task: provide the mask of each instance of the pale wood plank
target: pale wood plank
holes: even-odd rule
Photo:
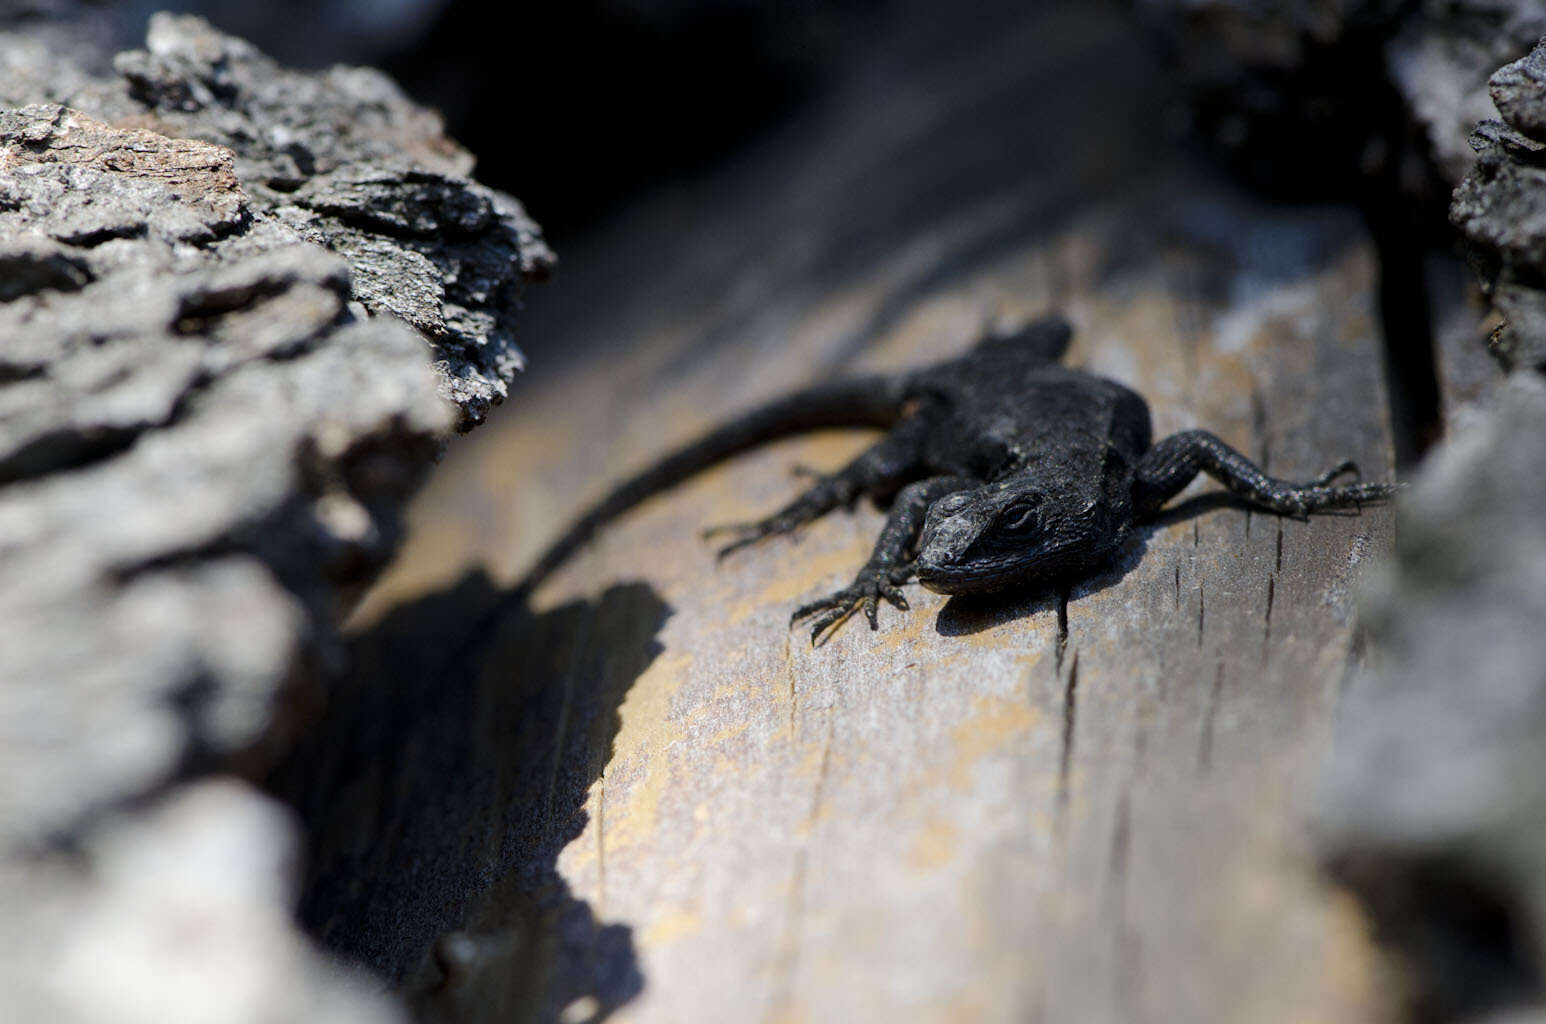
[[[545,670],[509,646],[488,675],[566,692],[562,728],[587,730],[577,832],[556,852],[556,879],[598,922],[626,924],[642,986],[616,1019],[1195,1021],[1369,1020],[1381,1006],[1374,958],[1357,912],[1315,874],[1308,807],[1352,641],[1353,592],[1364,564],[1390,541],[1387,510],[1296,523],[1222,507],[1147,531],[1115,571],[1072,592],[1060,651],[1058,599],[1037,595],[979,608],[913,590],[911,616],[885,615],[880,633],[850,627],[819,651],[785,625],[792,604],[844,582],[865,557],[882,516],[869,508],[818,523],[799,543],[771,542],[718,565],[696,529],[775,506],[792,491],[790,464],[836,465],[868,440],[839,432],[773,446],[710,472],[626,517],[539,595],[538,609],[579,607],[582,624],[546,637]],[[1081,327],[1072,360],[1136,385],[1152,400],[1158,433],[1204,424],[1284,475],[1311,475],[1347,455],[1376,475],[1389,467],[1373,309],[1371,253],[1349,217],[1317,211],[1275,212],[1218,192],[1220,184],[1187,170],[1155,187],[1174,207],[1144,201],[1096,209],[1048,241],[1010,250],[904,315],[860,357],[864,368],[924,362],[968,345],[985,305],[1028,316],[1058,302]],[[822,364],[884,287],[863,279],[793,321],[787,347],[712,349],[667,391],[654,385],[680,337],[665,332],[617,362],[589,368],[493,428],[509,437],[447,475],[463,502],[502,514],[480,549],[507,577],[601,484],[732,409],[795,381],[802,366]],[[672,612],[656,632],[658,605],[589,604],[618,581],[642,581]],[[1219,227],[1182,233],[1188,202],[1206,203]],[[548,978],[553,1010],[587,983]],[[419,538],[426,564],[453,542]]]
[[[1020,318],[1063,307],[1080,328],[1072,360],[1136,386],[1152,401],[1158,433],[1205,425],[1284,475],[1310,475],[1349,455],[1377,476],[1389,468],[1370,250],[1352,214],[1253,202],[1163,146],[1141,49],[1096,5],[1049,5],[959,53],[937,80],[878,75],[886,102],[861,89],[809,139],[755,159],[714,196],[659,203],[568,261],[581,275],[535,384],[448,462],[417,509],[406,556],[360,613],[362,667],[348,697],[397,714],[391,759],[355,736],[370,716],[337,713],[359,760],[317,791],[319,877],[307,905],[323,938],[405,983],[431,1019],[484,1020],[517,1006],[546,1018],[609,1011],[625,1021],[1371,1021],[1386,1010],[1375,957],[1356,909],[1315,872],[1308,811],[1353,637],[1353,594],[1366,563],[1390,544],[1389,510],[1298,523],[1218,507],[1146,531],[1116,571],[1074,590],[1061,626],[1056,594],[971,607],[912,590],[913,614],[886,612],[878,634],[852,625],[819,651],[786,625],[793,605],[846,582],[865,558],[882,516],[865,507],[717,564],[697,529],[772,509],[794,492],[791,464],[838,465],[869,438],[823,433],[754,452],[647,503],[612,528],[538,594],[535,611],[504,614],[465,667],[451,652],[497,595],[480,570],[507,585],[588,500],[655,456],[758,400],[831,373],[922,364],[966,348],[990,311]],[[423,954],[450,928],[462,928],[476,955]],[[368,850],[349,849],[350,835],[385,836]],[[361,827],[342,816],[362,806],[377,817]]]

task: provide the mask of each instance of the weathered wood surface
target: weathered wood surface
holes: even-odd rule
[[[1154,153],[1139,103],[1114,149],[1060,136],[1058,154],[860,239],[863,258],[840,264],[833,209],[875,218],[984,163],[983,152],[907,146],[896,125],[830,128],[824,159],[774,160],[745,192],[664,204],[622,234],[681,224],[680,250],[608,249],[618,300],[569,319],[574,358],[451,459],[418,509],[407,554],[360,614],[362,700],[412,723],[389,759],[361,738],[359,761],[316,790],[354,793],[378,816],[372,829],[329,818],[307,913],[324,938],[412,987],[429,1017],[486,1020],[517,1005],[547,1017],[659,1021],[734,1020],[1369,1021],[1389,1005],[1358,909],[1318,876],[1308,820],[1354,635],[1353,598],[1365,563],[1390,545],[1388,509],[1290,522],[1204,501],[1135,538],[1113,571],[1073,590],[973,605],[910,589],[911,615],[884,610],[879,633],[852,623],[820,650],[786,624],[792,606],[844,583],[865,559],[882,517],[867,506],[717,563],[698,529],[770,510],[795,491],[791,465],[836,466],[867,443],[863,434],[831,433],[771,446],[704,475],[628,515],[538,594],[535,608],[504,614],[469,677],[455,662],[464,630],[509,582],[591,497],[667,448],[757,400],[826,373],[927,363],[965,348],[989,311],[1018,319],[1058,306],[1079,326],[1071,361],[1138,387],[1152,402],[1157,434],[1205,425],[1285,476],[1312,475],[1349,456],[1375,477],[1390,471],[1370,250],[1350,213],[1259,205],[1173,153]],[[1071,5],[1021,28],[1123,73],[1047,103],[1073,105],[1066,127],[1153,83],[1117,29]],[[972,52],[990,78],[1026,39]],[[408,785],[393,764],[440,764],[434,787]],[[867,145],[869,174],[833,183]],[[349,834],[386,836],[369,849],[349,848]],[[1020,72],[1014,96],[1046,95]],[[918,131],[938,144],[948,117]]]
[[[629,926],[643,988],[618,1019],[1192,1020],[1366,1020],[1379,997],[1359,916],[1316,877],[1306,817],[1351,643],[1353,593],[1362,563],[1390,540],[1385,510],[1296,522],[1216,508],[1142,533],[1114,572],[1073,591],[1063,613],[1054,595],[973,608],[913,589],[911,616],[886,615],[879,633],[851,626],[817,651],[785,624],[792,605],[844,582],[865,557],[882,516],[869,508],[814,525],[799,543],[774,541],[718,565],[696,530],[775,506],[792,487],[789,465],[835,466],[865,443],[862,436],[835,434],[769,447],[654,501],[614,528],[540,596],[539,609],[588,601],[619,581],[643,581],[671,611],[657,632],[652,617],[587,608],[558,645],[570,727],[591,723],[581,831],[557,854],[556,873],[599,921]],[[1159,433],[1205,424],[1284,475],[1309,475],[1348,454],[1374,474],[1387,469],[1368,252],[1345,220],[1298,215],[1262,226],[1257,208],[1230,211],[1238,235],[1223,254],[1180,241],[1112,281],[1095,279],[1109,236],[1089,222],[977,272],[960,292],[919,306],[864,355],[863,366],[904,365],[961,348],[973,334],[985,299],[1027,316],[1061,299],[1081,328],[1072,359],[1140,387],[1153,403]],[[510,580],[543,534],[536,524],[561,524],[602,481],[792,378],[791,351],[820,356],[873,292],[858,287],[794,327],[787,350],[712,353],[674,389],[656,390],[670,347],[644,347],[626,373],[599,366],[497,425],[521,444],[489,445],[445,478],[484,535],[475,550]],[[1325,260],[1283,274],[1252,264],[1251,238],[1298,244]],[[558,772],[571,747],[560,738],[542,750]],[[489,672],[529,676],[506,657]]]

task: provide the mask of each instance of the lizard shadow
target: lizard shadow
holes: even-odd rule
[[[1251,509],[1250,505],[1226,492],[1209,492],[1183,501],[1141,521],[1118,550],[1102,565],[1087,575],[1071,580],[1052,582],[996,594],[952,596],[941,608],[936,619],[936,632],[943,637],[972,635],[1011,622],[1046,612],[1056,612],[1063,602],[1077,600],[1100,592],[1120,583],[1144,559],[1151,536],[1160,529],[1221,509]]]
[[[406,996],[420,1020],[464,1020],[471,1011],[489,1019],[554,1020],[579,1012],[588,1021],[602,1020],[644,988],[631,927],[604,922],[558,871],[558,857],[586,828],[588,790],[609,761],[620,724],[619,707],[629,688],[662,650],[655,636],[672,611],[648,585],[637,583],[613,585],[598,598],[535,613],[478,570],[444,590],[400,606],[349,643],[352,664],[269,787],[301,815],[309,865],[299,909],[301,921],[323,946],[368,966]]]

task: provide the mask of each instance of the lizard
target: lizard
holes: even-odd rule
[[[516,592],[526,595],[610,521],[647,498],[747,449],[790,435],[836,427],[879,427],[886,435],[834,474],[813,473],[811,485],[782,508],[756,521],[709,528],[704,537],[730,536],[719,557],[770,537],[788,534],[865,495],[891,504],[870,558],[849,586],[795,609],[790,626],[810,619],[813,645],[859,610],[875,630],[881,600],[908,612],[902,585],[914,578],[930,591],[951,595],[978,594],[1074,580],[1099,570],[1132,532],[1201,473],[1212,476],[1246,506],[1295,517],[1389,499],[1400,485],[1374,482],[1333,483],[1359,470],[1350,460],[1305,483],[1275,479],[1212,433],[1194,428],[1153,441],[1148,405],[1138,393],[1114,381],[1060,365],[1074,332],[1062,315],[1050,314],[1008,330],[988,330],[966,354],[922,369],[819,383],[767,403],[713,430],[622,483],[580,517],[535,563]]]

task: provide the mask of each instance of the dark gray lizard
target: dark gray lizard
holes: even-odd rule
[[[790,624],[813,617],[812,642],[861,609],[875,629],[880,599],[908,610],[900,585],[915,576],[926,589],[947,594],[971,594],[1074,580],[1100,567],[1123,543],[1133,526],[1155,513],[1202,471],[1250,506],[1296,516],[1388,498],[1397,485],[1381,483],[1332,484],[1333,479],[1358,470],[1349,461],[1306,483],[1276,480],[1209,432],[1189,429],[1152,444],[1149,410],[1141,396],[1113,381],[1058,365],[1073,332],[1060,316],[1047,316],[1010,333],[988,335],[964,356],[916,371],[820,384],[784,397],[731,421],[622,484],[590,510],[540,558],[517,592],[526,595],[608,521],[646,498],[736,453],[780,437],[829,427],[887,427],[887,435],[835,474],[821,476],[791,503],[763,520],[708,530],[734,536],[720,556],[767,537],[788,533],[864,495],[891,500],[889,515],[869,561],[849,586],[794,611]]]

